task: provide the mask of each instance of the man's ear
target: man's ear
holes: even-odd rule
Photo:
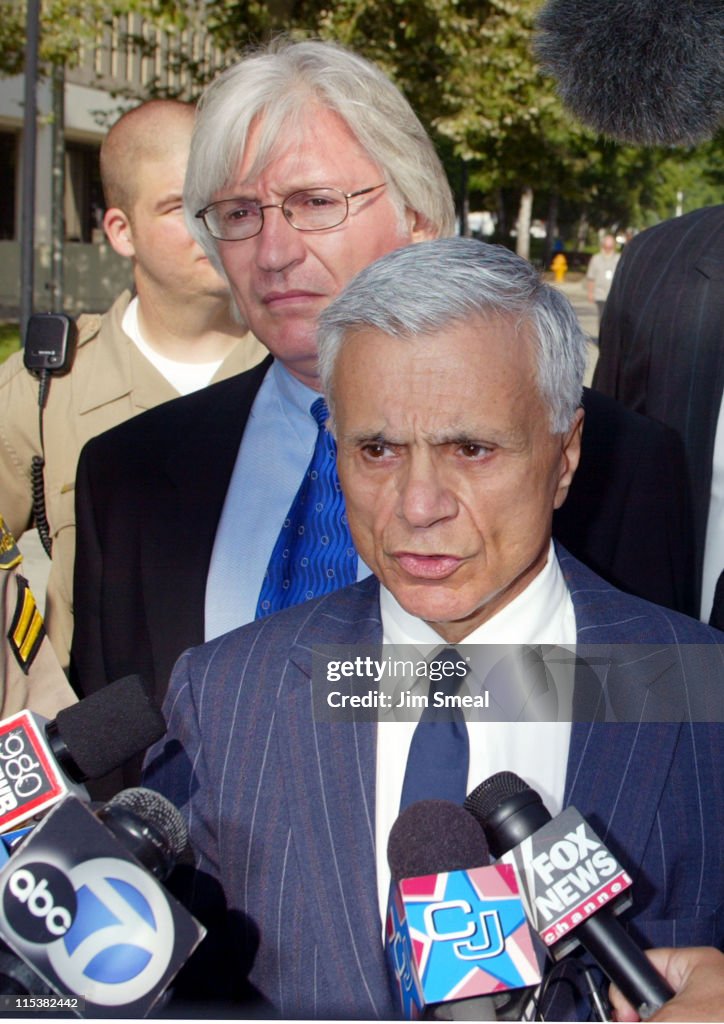
[[[439,232],[435,230],[427,218],[422,214],[407,207],[406,214],[407,223],[410,236],[410,244],[414,243],[433,240],[439,237]]]
[[[559,476],[557,488],[554,500],[554,509],[561,508],[568,494],[569,489],[580,460],[584,415],[584,410],[580,407],[576,412],[571,426],[568,431],[563,437],[562,441]]]
[[[133,243],[132,231],[129,219],[125,212],[119,208],[111,207],[105,213],[103,220],[103,226],[109,242],[115,251],[123,257],[130,258],[135,255],[135,249]]]

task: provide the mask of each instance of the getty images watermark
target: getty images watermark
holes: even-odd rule
[[[316,718],[326,721],[416,721],[424,711],[434,710],[439,717],[464,715],[468,721],[724,722],[724,648],[720,645],[579,645],[570,648],[556,645],[441,645],[437,647],[377,645],[321,645],[314,650],[312,688]]]

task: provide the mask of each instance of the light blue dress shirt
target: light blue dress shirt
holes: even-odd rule
[[[235,463],[215,539],[206,587],[205,616],[205,638],[209,640],[254,619],[261,585],[281,526],[301,483],[313,452],[319,428],[309,410],[320,394],[298,381],[276,359],[266,375],[254,401]],[[369,569],[359,562],[358,579],[369,575]]]

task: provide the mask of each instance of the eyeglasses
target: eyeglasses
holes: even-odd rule
[[[236,198],[224,199],[212,203],[197,212],[195,216],[203,221],[206,228],[215,239],[228,241],[248,239],[260,233],[264,223],[264,209],[280,208],[289,225],[299,231],[319,231],[335,227],[344,222],[349,213],[349,200],[365,195],[384,187],[386,182],[377,185],[350,193],[345,193],[338,189],[325,187],[300,190],[286,197],[282,203],[261,205],[255,201]]]

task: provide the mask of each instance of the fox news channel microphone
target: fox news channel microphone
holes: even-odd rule
[[[145,749],[166,732],[166,724],[160,710],[155,706],[138,676],[128,676],[104,687],[92,695],[64,709],[50,722],[26,709],[0,722],[0,832],[14,829],[24,821],[46,811],[67,794],[82,796],[81,782],[102,777]]]
[[[490,867],[488,846],[475,820],[463,808],[442,800],[426,800],[413,804],[400,814],[390,833],[387,854],[393,881],[385,926],[386,958],[405,1019],[479,1020],[520,1019],[520,988],[527,1002],[530,988],[541,980],[514,869],[507,865]]]
[[[677,0],[548,0],[538,13],[534,49],[543,70],[555,78],[562,101],[585,125],[618,141],[640,145],[689,146],[711,138],[724,125],[724,63],[722,59],[722,39],[724,35],[724,6],[720,1],[684,3]]]
[[[0,928],[8,945],[42,981],[30,991],[43,991],[43,982],[58,998],[54,1008],[90,1017],[143,1017],[152,1009],[203,937],[204,929],[155,879],[166,876],[187,845],[187,829],[178,811],[161,795],[149,790],[129,790],[120,793],[95,816],[77,797],[68,796],[54,807],[27,837],[0,872]],[[22,975],[14,972],[10,981],[22,984]]]
[[[575,808],[571,806],[553,819],[537,793],[512,772],[501,772],[486,780],[466,798],[465,806],[485,830],[493,857],[502,857],[517,867],[533,925],[556,961],[580,943],[636,1009],[645,1020],[674,995],[673,991],[611,912],[608,902],[620,896],[631,884],[630,878]]]

